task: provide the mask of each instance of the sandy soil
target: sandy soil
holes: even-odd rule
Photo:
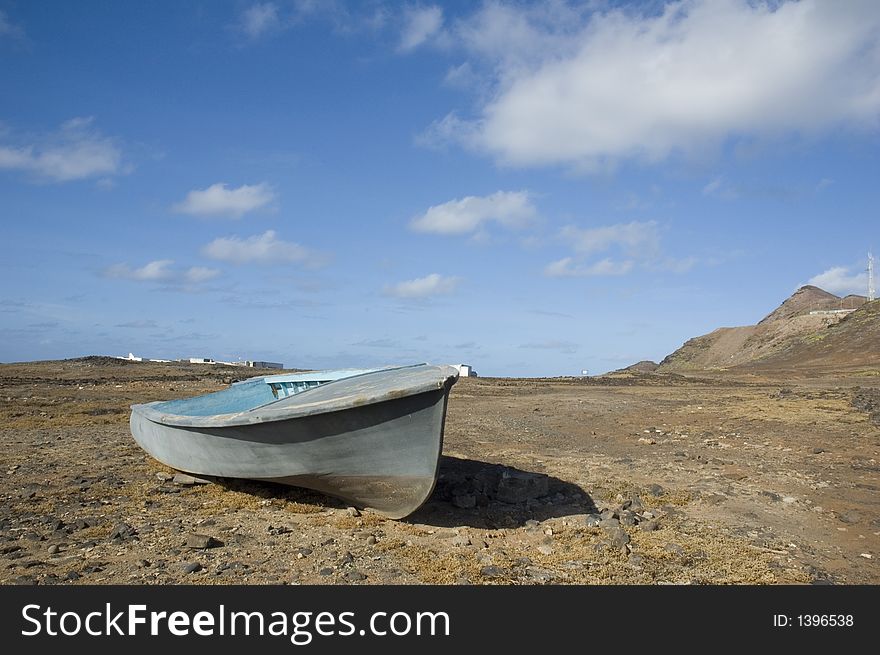
[[[880,375],[870,374],[774,378],[770,376],[691,378],[668,374],[624,374],[598,379],[461,379],[450,395],[444,451],[436,492],[423,508],[407,519],[395,522],[306,490],[238,480],[220,480],[207,484],[177,484],[172,470],[151,459],[135,443],[128,432],[128,406],[136,402],[183,397],[223,388],[244,371],[194,365],[129,363],[99,358],[0,365],[0,583],[49,584],[115,583],[522,584],[679,584],[878,583],[880,550]],[[505,502],[491,490],[500,473],[510,469],[549,476],[540,496],[516,503]]]

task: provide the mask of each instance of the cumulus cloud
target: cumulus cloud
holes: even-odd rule
[[[385,295],[399,298],[410,299],[426,298],[431,296],[452,294],[460,282],[460,278],[452,276],[443,276],[435,272],[424,277],[414,279],[387,286],[384,290]]]
[[[264,182],[256,185],[243,185],[237,188],[227,188],[226,183],[216,183],[204,189],[197,189],[189,192],[184,200],[175,204],[172,208],[175,212],[199,216],[220,216],[238,218],[249,212],[265,207],[276,199],[276,194],[270,185]]]
[[[218,238],[208,244],[202,249],[202,253],[209,258],[236,264],[261,263],[293,263],[311,266],[319,265],[322,259],[318,254],[299,244],[279,239],[274,230],[269,230],[261,234],[252,236],[244,239],[237,237],[224,237]]]
[[[807,283],[837,295],[847,295],[851,294],[866,295],[868,282],[867,272],[857,272],[847,267],[837,266],[829,269],[811,278]]]
[[[145,282],[160,282],[172,285],[195,285],[205,282],[218,276],[221,272],[216,269],[201,267],[180,268],[174,267],[174,261],[169,259],[151,261],[140,268],[133,268],[126,263],[114,264],[103,271],[104,277]]]
[[[604,251],[614,247],[620,247],[624,252],[634,255],[641,255],[652,254],[658,250],[660,241],[658,225],[655,220],[643,222],[633,221],[632,222],[585,229],[570,225],[563,228],[560,234],[563,240],[570,244],[576,252],[587,254]]]
[[[503,163],[517,166],[564,165],[590,170],[630,159],[655,163],[677,153],[696,154],[719,146],[729,139],[774,137],[793,134],[812,135],[842,127],[877,128],[880,109],[880,78],[876,73],[880,53],[880,13],[872,0],[828,3],[823,0],[779,1],[717,0],[684,0],[663,5],[627,6],[589,11],[558,2],[521,6],[490,3],[457,25],[451,37],[482,66],[494,91],[481,101],[477,115],[465,126],[446,115],[427,130],[432,137],[454,139]]]
[[[93,125],[93,117],[78,117],[63,123],[58,131],[37,138],[15,143],[0,144],[0,169],[25,172],[50,181],[61,182],[116,175],[124,172],[121,150],[115,139],[103,136]]]
[[[544,273],[549,277],[578,277],[601,276],[614,276],[623,275],[629,272],[633,266],[633,260],[614,261],[608,257],[590,264],[579,264],[571,257],[566,257],[559,260],[552,262],[545,267]]]
[[[474,232],[490,221],[511,228],[521,227],[535,217],[536,211],[530,200],[528,193],[524,191],[514,192],[499,191],[488,196],[469,196],[430,207],[425,213],[411,220],[410,227],[415,231],[449,235],[464,234]]]
[[[686,273],[700,261],[695,257],[670,257],[662,252],[659,224],[655,221],[634,221],[627,223],[622,223],[589,228],[582,228],[575,225],[564,226],[556,237],[572,250],[574,254],[551,262],[544,267],[544,274],[549,277],[573,277],[618,276],[627,274],[639,267],[643,269],[676,273]],[[609,251],[615,255],[596,259],[591,259]]]
[[[404,22],[399,45],[399,50],[404,52],[413,50],[426,42],[441,31],[443,24],[443,9],[437,6],[407,8],[404,12]]]
[[[266,3],[258,3],[249,7],[242,12],[238,23],[238,27],[243,34],[249,39],[256,39],[266,34],[279,30],[282,26],[278,11],[277,5],[271,2]]]

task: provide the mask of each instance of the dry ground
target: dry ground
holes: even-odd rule
[[[245,371],[193,365],[130,363],[90,358],[0,366],[0,583],[79,584],[255,583],[680,584],[880,583],[880,426],[880,378],[876,371],[814,377],[744,377],[686,378],[674,375],[633,374],[597,379],[461,379],[451,393],[438,489],[422,509],[402,522],[349,510],[338,501],[305,490],[237,480],[191,485],[174,484],[171,471],[142,452],[128,433],[128,407],[131,403],[188,396],[221,388]],[[548,495],[512,505],[474,492],[478,482],[501,466],[551,476]],[[620,528],[592,526],[601,511],[618,514]],[[206,546],[193,534],[212,538]]]

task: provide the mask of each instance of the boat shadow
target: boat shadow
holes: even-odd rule
[[[403,520],[410,523],[426,524],[438,527],[471,527],[483,529],[515,528],[523,526],[529,521],[541,521],[551,518],[593,513],[598,510],[590,495],[576,484],[542,473],[532,472],[500,464],[448,456],[441,456],[436,485],[432,494],[421,508]]]
[[[541,521],[551,518],[596,512],[597,508],[589,494],[577,485],[546,474],[527,471],[507,465],[450,456],[441,456],[434,490],[425,503],[416,512],[401,520],[408,523],[445,527],[471,527],[485,529],[515,528],[523,526],[529,521]],[[229,491],[243,492],[267,501],[281,501],[300,504],[318,511],[325,509],[344,509],[352,503],[310,489],[271,482],[232,478],[205,477]]]

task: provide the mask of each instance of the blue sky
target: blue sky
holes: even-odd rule
[[[70,3],[0,0],[0,362],[62,358],[92,354],[263,359],[309,368],[418,362],[471,363],[481,375],[530,376],[605,372],[644,359],[659,360],[691,337],[718,327],[756,322],[801,285],[811,282],[838,294],[865,293],[867,251],[880,248],[878,126],[880,115],[880,4],[867,1],[746,2],[738,0],[664,2],[249,2]]]

